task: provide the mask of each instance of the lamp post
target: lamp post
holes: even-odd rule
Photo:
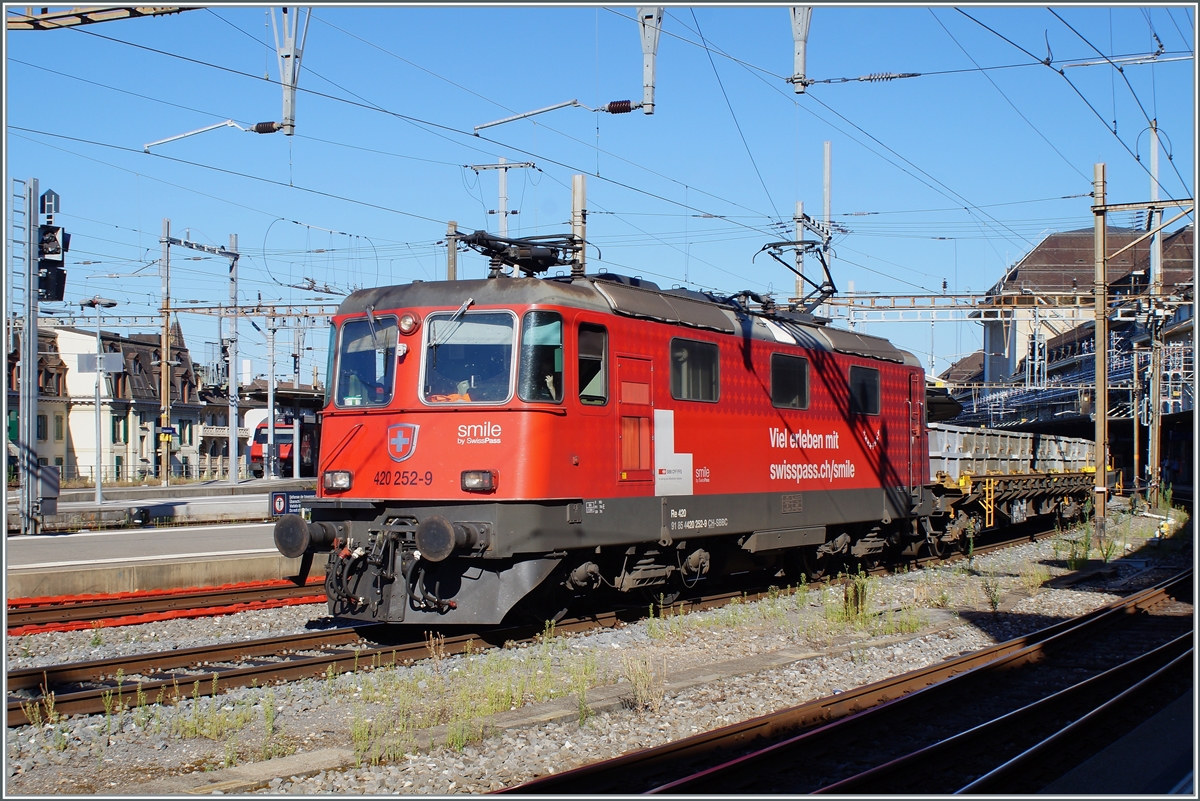
[[[111,308],[117,306],[117,301],[98,296],[79,302],[81,307],[93,307],[96,311],[96,351],[95,410],[96,450],[95,502],[98,506],[102,504],[102,441],[101,388],[101,378],[103,366],[103,353],[101,335],[101,308]]]

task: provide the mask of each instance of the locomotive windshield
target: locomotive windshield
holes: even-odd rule
[[[430,313],[425,330],[426,343],[424,364],[423,397],[427,403],[497,403],[507,401],[511,395],[514,334],[514,316],[507,312],[491,312],[455,313]]]
[[[392,398],[396,362],[397,328],[396,317],[373,316],[347,322],[341,328],[341,341],[336,364],[337,379],[335,401],[338,406],[385,406]]]

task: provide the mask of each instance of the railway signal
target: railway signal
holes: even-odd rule
[[[64,297],[66,274],[63,268],[64,258],[70,247],[70,235],[59,226],[51,225],[40,225],[38,231],[38,278],[37,287],[39,300],[54,301],[61,301]],[[57,196],[55,196],[55,208],[57,205]]]

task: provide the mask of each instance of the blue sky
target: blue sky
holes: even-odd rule
[[[1165,139],[1160,175],[1162,197],[1193,197],[1195,165],[1194,6],[835,6],[814,8],[808,44],[808,93],[792,92],[793,43],[787,7],[667,6],[658,51],[655,114],[606,115],[569,107],[471,134],[476,125],[570,100],[595,108],[611,100],[641,99],[642,57],[634,7],[316,6],[309,26],[297,97],[295,136],[250,134],[226,127],[143,150],[144,144],[231,119],[244,126],[282,117],[272,33],[263,7],[219,5],[170,16],[103,23],[56,31],[6,33],[6,178],[36,177],[63,198],[59,221],[73,234],[65,309],[96,293],[118,299],[124,313],[154,313],[159,306],[158,241],[165,216],[174,235],[222,247],[239,235],[241,302],[337,299],[295,287],[311,282],[336,290],[445,277],[445,221],[456,220],[461,231],[498,230],[497,173],[466,167],[505,159],[537,166],[509,171],[510,236],[568,233],[571,175],[587,173],[589,268],[640,275],[666,286],[791,294],[793,275],[757,251],[767,242],[790,238],[796,201],[813,217],[822,214],[823,142],[832,142],[833,276],[839,289],[888,294],[985,290],[1049,232],[1089,227],[1093,163],[1106,162],[1110,203],[1149,199],[1149,119],[1156,119]],[[226,261],[172,250],[172,294],[176,302],[227,303]],[[979,327],[946,323],[932,333],[937,371],[979,346]],[[928,323],[867,326],[929,361],[931,332]],[[196,361],[213,358],[216,319],[184,314],[180,318]],[[266,373],[264,336],[242,322],[242,355]],[[324,363],[325,336],[309,334],[302,376]],[[484,277],[487,260],[471,252],[459,256],[460,277]],[[1114,69],[1104,58],[1151,56],[1158,58]],[[857,81],[876,73],[918,73],[891,81]],[[1129,214],[1112,216],[1110,226],[1132,223]]]

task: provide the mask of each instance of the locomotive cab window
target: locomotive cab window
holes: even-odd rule
[[[335,401],[338,406],[385,406],[392,399],[396,359],[397,331],[396,317],[374,316],[352,320],[343,324],[336,363],[337,379]]]
[[[715,402],[719,400],[719,350],[717,344],[672,338],[670,345],[670,362],[671,366],[670,383],[672,398],[679,400],[689,400]]]
[[[773,406],[781,408],[807,409],[809,404],[808,393],[808,361],[802,358],[776,353],[771,355],[771,394]]]
[[[601,406],[607,403],[608,394],[607,372],[606,368],[607,358],[607,330],[602,326],[584,323],[579,326],[578,338],[579,350],[579,361],[578,370],[580,403]]]
[[[519,397],[526,402],[557,403],[562,401],[563,372],[563,344],[561,315],[555,312],[541,311],[530,311],[523,316],[522,325],[520,360]]]
[[[425,342],[423,398],[426,403],[502,403],[510,398],[515,315],[508,312],[477,312],[469,313],[445,312],[429,314],[425,327]]]
[[[854,414],[876,415],[880,414],[880,374],[878,370],[870,368],[855,366],[851,366],[849,370],[850,412]]]

